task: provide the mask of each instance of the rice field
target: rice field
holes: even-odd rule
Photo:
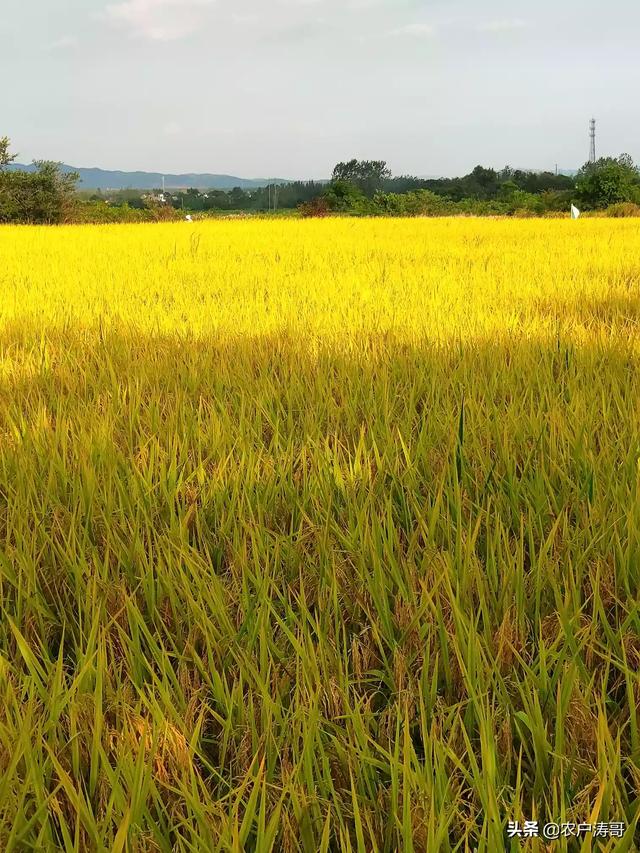
[[[0,849],[7,851],[310,851],[368,851],[635,850],[640,802],[640,370],[640,220],[334,220],[326,219],[0,229]],[[508,821],[625,822],[624,838],[508,839]]]

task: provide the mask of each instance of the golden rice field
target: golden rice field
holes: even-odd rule
[[[0,228],[0,849],[7,851],[286,851],[368,851],[635,850],[640,802],[640,220],[442,220],[244,221],[96,227]],[[625,822],[625,838],[507,839],[507,821]]]

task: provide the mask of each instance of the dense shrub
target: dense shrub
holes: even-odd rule
[[[377,193],[374,199],[375,213],[383,215],[408,216],[442,216],[456,212],[456,205],[450,199],[438,195],[428,190],[422,189],[401,194],[387,193]]]
[[[149,220],[149,211],[142,209],[134,209],[127,204],[119,205],[110,205],[103,201],[78,202],[74,214],[74,221],[80,223],[104,224],[122,222],[140,222]]]
[[[622,203],[615,204],[608,207],[605,212],[608,217],[617,218],[640,217],[640,205],[633,202],[620,202]]]
[[[133,207],[127,203],[119,205],[108,204],[104,201],[91,200],[84,202],[78,202],[73,209],[72,216],[67,220],[76,223],[97,224],[176,221],[183,218],[182,214],[169,205],[153,205],[141,208]]]
[[[303,203],[298,206],[298,210],[301,217],[305,218],[318,217],[325,217],[330,215],[331,211],[327,200],[322,196]]]

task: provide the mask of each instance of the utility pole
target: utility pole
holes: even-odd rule
[[[590,121],[590,146],[589,163],[594,164],[596,161],[596,119],[592,118]]]

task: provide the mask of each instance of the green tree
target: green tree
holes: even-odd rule
[[[341,182],[347,182],[359,188],[367,197],[372,198],[374,194],[382,188],[385,180],[391,177],[391,172],[385,161],[362,160],[353,159],[349,161],[338,163],[333,170],[332,183]]]
[[[508,201],[512,199],[514,195],[520,191],[520,188],[517,182],[510,178],[502,183],[498,191],[498,199]]]
[[[594,163],[588,163],[580,170],[576,183],[576,190],[577,196],[584,206],[592,208],[604,208],[617,203],[640,200],[640,172],[629,155],[624,154],[617,158],[606,157],[600,159]]]
[[[6,137],[0,137],[0,169],[3,169],[15,160],[17,155],[9,153],[10,142],[9,138],[5,136]]]
[[[335,212],[361,214],[366,213],[369,206],[369,201],[359,186],[347,180],[341,179],[334,179],[325,192],[323,196],[330,210]]]
[[[75,173],[64,173],[60,164],[47,161],[38,161],[34,163],[35,171],[15,170],[7,172],[6,168],[16,157],[9,153],[10,141],[3,136],[0,140],[0,222],[43,223],[47,224],[60,223],[70,218],[75,204],[75,187],[79,176]]]
[[[34,176],[34,195],[32,213],[33,220],[50,224],[60,223],[69,218],[75,204],[75,191],[79,175],[74,172],[63,172],[59,163],[48,161],[34,161],[37,170]]]
[[[463,183],[465,195],[471,198],[482,199],[492,199],[496,198],[500,187],[500,182],[498,174],[494,169],[477,165],[470,174],[463,179]]]

